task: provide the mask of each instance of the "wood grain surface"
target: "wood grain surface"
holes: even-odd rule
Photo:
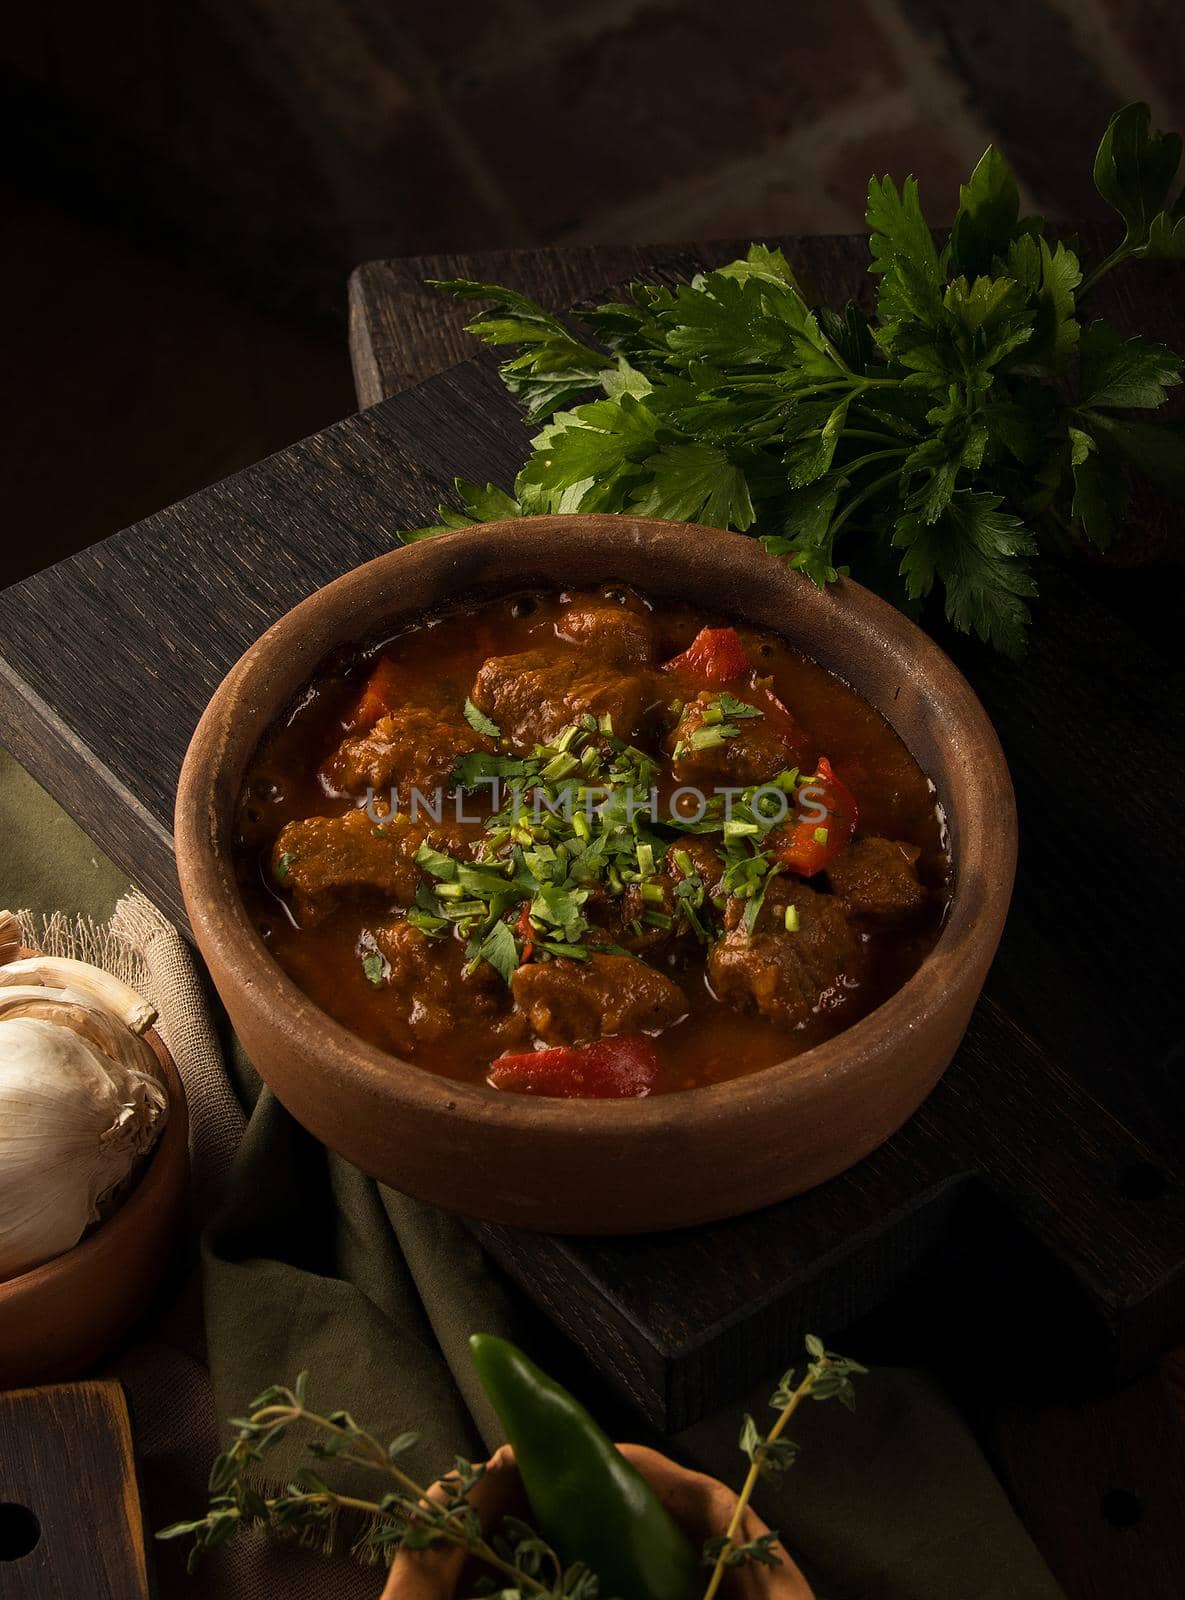
[[[0,1595],[9,1600],[147,1600],[151,1592],[130,1418],[123,1391],[119,1383],[95,1381],[0,1393]]]

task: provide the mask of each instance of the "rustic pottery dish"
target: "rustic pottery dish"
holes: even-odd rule
[[[183,1087],[171,1056],[154,1028],[143,1034],[155,1054],[169,1099],[169,1116],[163,1133],[126,1198],[76,1246],[38,1267],[0,1282],[0,1388],[61,1379],[80,1371],[111,1349],[152,1302],[167,1267],[185,1207],[188,1173],[188,1115]]]
[[[738,534],[610,515],[522,519],[442,536],[378,558],[320,590],[275,624],[230,671],[199,724],[183,767],[176,810],[177,866],[193,931],[246,1049],[287,1109],[325,1143],[371,1174],[407,1193],[490,1221],[557,1232],[618,1233],[676,1227],[741,1213],[813,1186],[853,1164],[896,1130],[928,1093],[958,1047],[1001,934],[1013,880],[1016,844],[1013,793],[999,743],[970,687],[936,645],[897,611],[850,580],[821,591]],[[367,1044],[312,1004],[271,958],[243,904],[234,865],[234,814],[243,775],[262,736],[332,650],[392,621],[410,620],[461,598],[610,581],[624,583],[777,633],[848,683],[888,720],[935,785],[950,827],[955,886],[942,932],[920,968],[890,999],[839,1035],[780,1066],[711,1087],[622,1102],[565,1101],[501,1094],[482,1085],[446,1081]]]
[[[650,1448],[622,1443],[618,1448],[647,1480],[666,1509],[698,1549],[706,1539],[727,1529],[736,1506],[736,1495],[719,1481],[682,1467]],[[427,1552],[401,1552],[393,1564],[380,1600],[451,1600],[458,1591],[468,1561],[463,1551],[445,1548]],[[813,1591],[781,1545],[773,1546],[782,1561],[779,1566],[748,1565],[728,1573],[722,1593],[736,1600],[813,1600]],[[489,1461],[485,1475],[470,1493],[470,1503],[479,1511],[484,1531],[491,1531],[506,1514],[525,1515],[525,1504],[511,1446],[503,1445]],[[753,1540],[770,1531],[748,1506],[740,1530],[744,1540]]]

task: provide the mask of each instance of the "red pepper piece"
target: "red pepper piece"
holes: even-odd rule
[[[529,963],[533,959],[534,947],[534,932],[530,919],[530,902],[524,902],[515,924],[515,931],[522,945],[521,964]]]
[[[567,1098],[626,1098],[646,1095],[656,1087],[659,1073],[658,1055],[651,1041],[640,1035],[624,1035],[584,1044],[504,1055],[493,1062],[488,1081],[496,1088],[530,1094]]]
[[[393,712],[401,701],[401,688],[397,668],[384,656],[373,669],[358,703],[346,721],[347,728],[351,731],[369,731],[380,718]]]
[[[808,878],[823,870],[850,842],[857,826],[858,810],[854,795],[835,774],[827,757],[820,757],[818,764],[817,778],[805,786],[812,791],[822,791],[808,795],[811,815],[789,821],[779,827],[770,838],[776,858],[792,872]],[[826,818],[818,815],[820,805],[826,808]]]
[[[721,687],[734,681],[749,672],[752,666],[744,646],[735,629],[728,627],[719,629],[703,628],[685,651],[666,663],[663,669],[707,686]]]

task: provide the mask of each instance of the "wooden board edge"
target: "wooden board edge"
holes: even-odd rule
[[[0,657],[0,743],[92,839],[101,832],[108,842],[101,848],[185,934],[190,937],[175,866],[172,836],[83,740],[77,736],[36,692]],[[112,818],[117,820],[116,832],[111,831]]]

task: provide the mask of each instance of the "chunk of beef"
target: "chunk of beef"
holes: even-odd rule
[[[509,988],[499,974],[484,961],[469,972],[463,944],[454,937],[433,938],[402,920],[375,930],[375,943],[386,964],[383,983],[390,1004],[386,1019],[395,1047],[407,1053],[462,1034],[492,1056],[501,1050],[525,1043],[530,1036],[523,1018],[515,1013]]]
[[[573,604],[562,612],[556,623],[557,636],[572,644],[582,646],[589,653],[614,666],[626,667],[649,663],[653,652],[653,631],[648,615],[605,600]]]
[[[703,887],[696,913],[702,925],[709,926],[718,914],[710,902],[719,889],[724,871],[723,861],[706,839],[690,836],[671,845],[664,858],[663,869],[649,880],[651,895],[643,895],[641,885],[629,884],[618,902],[620,922],[615,941],[632,952],[642,954],[667,949],[679,940],[695,937],[691,921],[683,913],[679,885],[685,878],[700,877]],[[669,926],[656,925],[646,919],[649,912],[671,919]],[[653,896],[654,888],[661,892],[661,900]]]
[[[918,846],[874,836],[854,841],[826,870],[832,889],[848,914],[863,921],[886,925],[904,923],[924,909],[929,900],[929,892],[918,878],[916,864],[921,853]]]
[[[613,941],[635,954],[651,953],[669,947],[681,932],[676,920],[675,879],[664,873],[653,876],[648,882],[648,887],[661,894],[661,898],[643,897],[640,884],[630,884],[614,903],[620,921]],[[647,920],[648,914],[656,914],[669,920],[668,926],[658,925]]]
[[[400,806],[409,806],[413,788],[432,801],[437,792],[446,792],[450,775],[459,756],[472,751],[493,749],[492,742],[469,727],[460,712],[449,708],[409,704],[380,717],[367,732],[349,735],[325,765],[324,773],[331,786],[340,793],[361,796],[369,787],[385,798],[393,790]]]
[[[421,874],[413,859],[425,840],[450,853],[468,857],[471,849],[462,829],[415,821],[400,813],[377,824],[361,809],[335,817],[314,817],[286,824],[273,847],[272,874],[282,888],[293,891],[299,922],[306,925],[334,907],[344,895],[365,891],[383,897],[390,904],[406,906],[413,902]]]
[[[731,929],[712,949],[708,962],[711,987],[720,1000],[741,1010],[755,1011],[781,1027],[802,1027],[819,1009],[830,1009],[842,1000],[845,982],[855,977],[860,946],[836,899],[791,878],[779,877],[770,884],[752,936],[738,922],[744,903],[734,902],[729,906]],[[786,910],[793,905],[794,932],[786,927]]]
[[[767,716],[710,721],[720,717],[717,694],[705,690],[684,705],[677,724],[668,742],[672,756],[671,771],[677,783],[709,791],[732,786],[740,787],[767,782],[797,763],[796,748],[779,722]],[[720,733],[720,727],[736,729],[735,733]]]
[[[550,1044],[566,1044],[617,1034],[655,1031],[676,1021],[688,1008],[682,989],[667,977],[632,956],[595,953],[583,961],[563,958],[520,966],[511,980],[515,1000],[538,1037]]]
[[[686,856],[691,865],[692,873],[698,875],[703,882],[706,894],[709,899],[718,892],[724,875],[724,863],[718,852],[708,840],[701,836],[689,835],[675,842],[668,850],[664,863],[666,868],[677,880],[692,875],[684,871],[679,856]]]
[[[537,743],[547,743],[583,714],[611,717],[614,732],[627,740],[635,735],[653,694],[646,674],[625,672],[576,651],[561,653],[537,650],[514,655],[488,658],[479,670],[472,694],[473,702],[499,726],[504,737],[519,750],[529,750]]]

